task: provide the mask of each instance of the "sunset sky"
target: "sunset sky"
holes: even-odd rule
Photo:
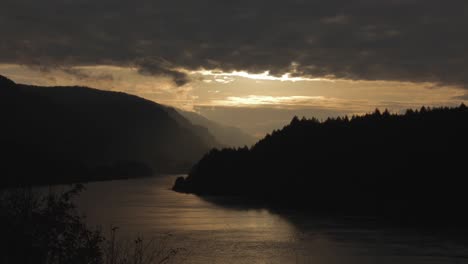
[[[324,118],[337,115],[366,113],[377,107],[397,112],[407,108],[425,105],[457,105],[468,99],[468,19],[468,1],[410,0],[310,1],[298,0],[282,1],[276,0],[222,1],[204,0],[142,1],[78,0],[3,0],[0,12],[0,73],[19,83],[42,85],[83,85],[106,90],[121,91],[138,95],[156,102],[194,111],[221,123],[237,126],[258,137],[289,122],[293,115]]]

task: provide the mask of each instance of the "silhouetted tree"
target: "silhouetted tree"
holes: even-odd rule
[[[468,145],[468,109],[463,104],[456,108],[422,108],[418,111],[409,110],[403,115],[392,114],[386,109],[382,114],[377,108],[374,113],[361,116],[329,118],[321,122],[314,118],[307,120],[294,117],[289,125],[267,136],[249,149],[209,152],[193,167],[186,180],[178,179],[173,189],[180,191],[202,194],[236,194],[267,200],[273,204],[284,204],[316,210],[350,212],[382,215],[387,217],[410,218],[418,216],[430,216],[424,220],[459,219],[468,219],[463,207],[468,200],[468,194],[464,189],[468,181],[464,167]]]
[[[77,185],[71,190],[59,195],[51,193],[45,196],[37,196],[29,189],[19,189],[0,192],[0,228],[1,232],[0,245],[1,250],[0,263],[45,264],[60,264],[65,263],[78,264],[83,263],[98,264],[102,263],[102,254],[100,245],[104,238],[98,230],[90,230],[85,224],[82,217],[77,213],[71,199],[81,191],[82,185]]]

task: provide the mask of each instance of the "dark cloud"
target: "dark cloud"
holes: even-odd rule
[[[175,0],[169,1],[147,0],[134,1],[86,0],[3,0],[0,12],[0,62],[44,66],[55,65],[64,66],[104,64],[139,67],[140,73],[171,76],[179,86],[189,81],[186,75],[174,69],[178,67],[193,69],[200,68],[261,72],[268,70],[277,75],[295,70],[294,74],[314,77],[333,76],[346,79],[391,80],[430,82],[468,87],[468,0],[441,1],[437,0],[329,0],[325,1],[303,0],[249,0],[227,1],[203,0]]]
[[[458,100],[468,100],[468,94],[463,94],[465,95],[457,96],[453,97],[453,99]]]
[[[138,59],[136,63],[139,68],[139,74],[166,76],[172,78],[176,85],[182,86],[190,81],[189,77],[185,73],[175,70],[171,70],[176,66],[166,60],[158,58],[157,59],[146,58],[142,59]]]
[[[75,68],[65,67],[67,68],[61,68],[62,71],[66,73],[75,77],[80,80],[90,80],[90,79],[98,81],[113,81],[114,77],[110,74],[101,74],[103,73],[95,74],[91,74],[85,71]]]

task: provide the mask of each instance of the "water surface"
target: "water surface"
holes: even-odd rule
[[[362,264],[391,263],[407,264],[428,263],[468,263],[468,248],[460,240],[443,237],[426,232],[418,232],[403,229],[378,227],[366,221],[359,223],[342,219],[325,219],[294,211],[272,212],[263,208],[250,209],[237,206],[226,206],[194,195],[172,192],[170,188],[176,176],[166,176],[158,178],[151,178],[92,183],[86,184],[86,189],[77,200],[79,208],[86,214],[88,223],[92,225],[100,225],[106,231],[112,226],[119,226],[118,235],[123,237],[140,235],[147,238],[170,234],[169,242],[172,247],[181,247],[186,249],[180,262],[187,263],[227,263],[280,263],[284,264],[295,263],[333,264],[350,263]],[[228,197],[224,200],[233,199]]]

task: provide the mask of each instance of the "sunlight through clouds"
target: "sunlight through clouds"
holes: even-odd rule
[[[302,77],[293,77],[288,74],[281,77],[273,76],[266,72],[259,74],[253,74],[243,71],[225,72],[213,70],[205,70],[191,71],[180,69],[173,69],[183,72],[189,76],[191,81],[181,86],[176,86],[169,76],[156,76],[141,74],[136,67],[122,67],[110,65],[98,65],[48,68],[44,69],[13,64],[0,64],[0,71],[7,76],[19,83],[50,86],[57,85],[76,85],[93,87],[99,89],[124,92],[137,95],[156,102],[188,110],[195,110],[197,106],[206,107],[219,107],[246,108],[273,107],[277,109],[295,109],[310,108],[331,110],[346,113],[366,113],[378,107],[383,109],[387,108],[397,111],[421,106],[456,105],[466,100],[466,90],[455,87],[435,86],[431,83],[389,82],[381,81],[355,81],[336,79],[313,79]]]
[[[266,71],[262,73],[257,74],[244,71],[239,71],[225,72],[214,70],[207,70],[189,71],[182,69],[177,70],[188,73],[190,75],[199,75],[213,77],[217,80],[225,80],[226,77],[239,77],[256,80],[273,81],[289,82],[312,81],[328,81],[333,82],[333,79],[323,78],[296,77],[290,73],[286,73],[281,76],[275,76],[271,75],[269,71]]]
[[[273,105],[300,105],[309,104],[312,102],[316,102],[330,100],[322,96],[270,96],[248,95],[250,96],[242,97],[230,96],[223,100],[214,100],[212,101],[214,105],[235,106],[243,107],[246,106]]]
[[[204,106],[241,108],[259,108],[270,107],[280,109],[295,109],[312,108],[333,110],[346,111],[350,111],[356,113],[362,113],[375,107],[365,100],[354,100],[320,96],[307,96],[303,95],[293,96],[278,96],[256,95],[249,95],[247,96],[229,96],[223,99],[213,100]]]

